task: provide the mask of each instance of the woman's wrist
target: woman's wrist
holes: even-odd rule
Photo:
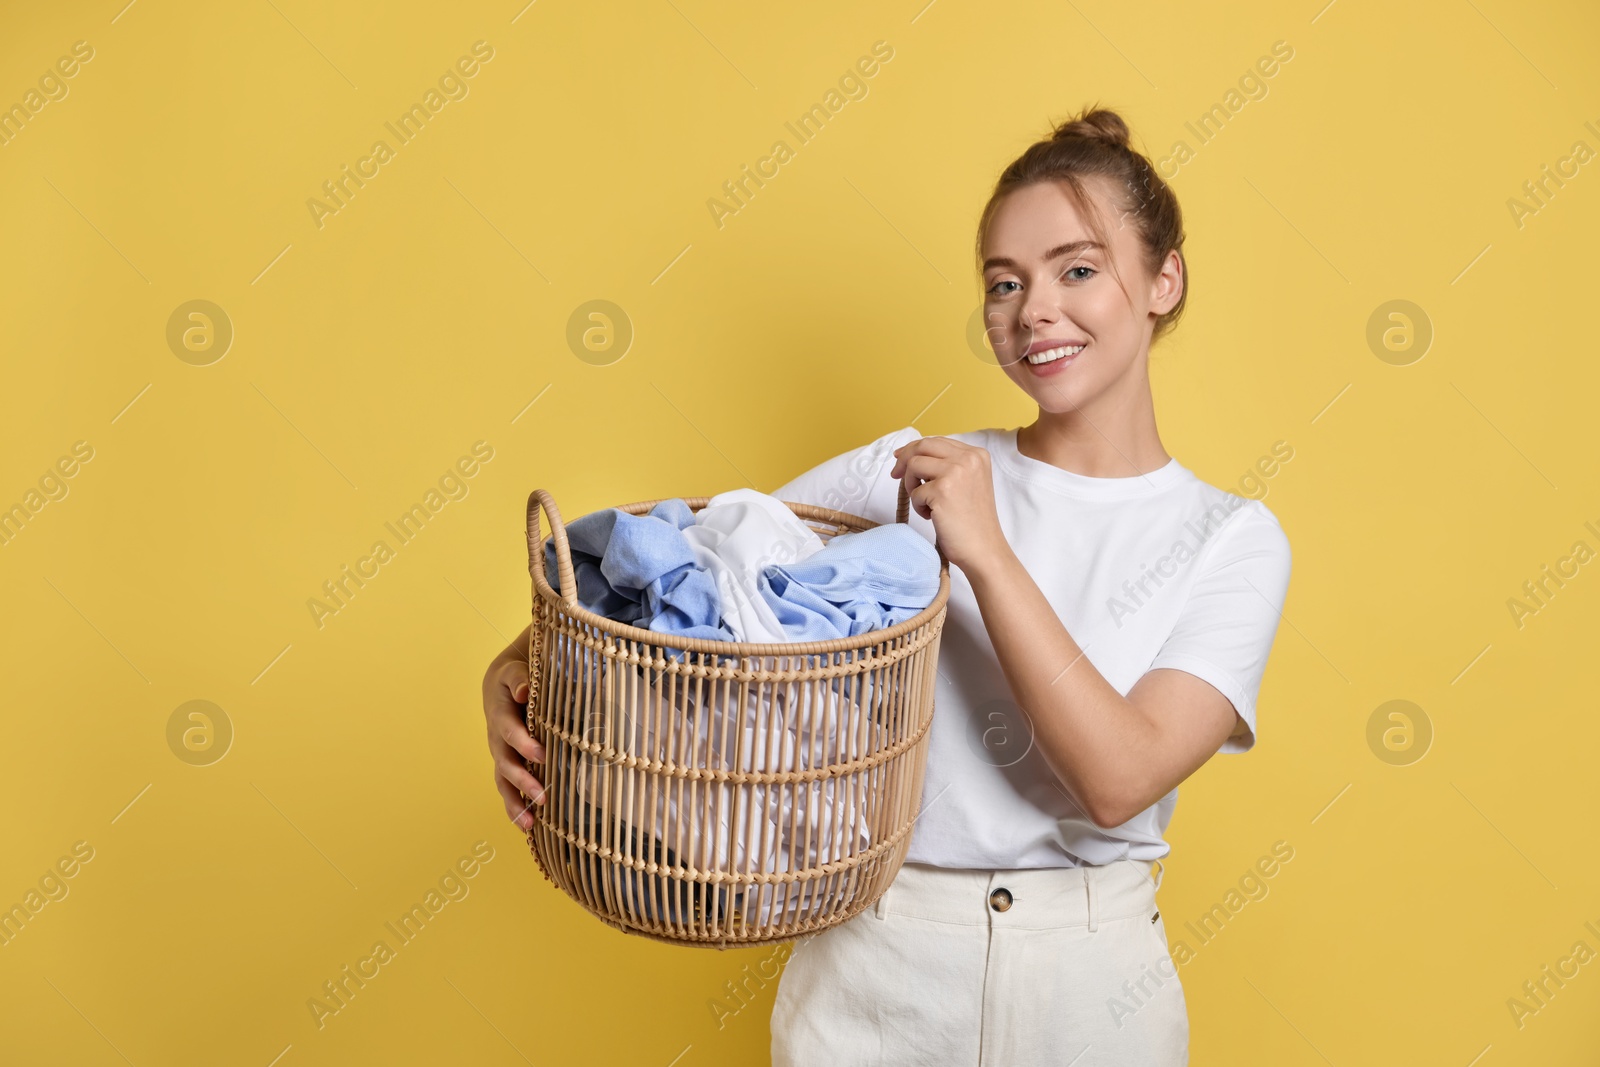
[[[1006,582],[1008,574],[1021,567],[1020,560],[1003,537],[995,550],[984,554],[977,560],[960,568],[977,596]]]
[[[528,647],[531,631],[531,623],[496,656],[496,661],[521,661],[527,658]]]

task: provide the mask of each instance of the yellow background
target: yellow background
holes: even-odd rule
[[[485,662],[526,624],[530,599],[522,521],[527,493],[549,488],[568,517],[632,500],[776,486],[818,461],[912,422],[929,435],[1030,421],[1022,394],[968,348],[974,222],[1000,168],[1056,120],[1094,100],[1121,110],[1152,157],[1184,139],[1195,152],[1172,179],[1186,211],[1192,280],[1186,321],[1151,360],[1162,439],[1186,467],[1228,488],[1282,440],[1295,455],[1265,484],[1294,549],[1293,585],[1261,696],[1257,750],[1211,761],[1183,788],[1160,905],[1174,941],[1281,839],[1295,856],[1183,969],[1196,1064],[1580,1064],[1600,1046],[1600,966],[1591,962],[1519,1028],[1506,1003],[1600,925],[1594,834],[1594,657],[1600,578],[1591,562],[1519,629],[1505,602],[1600,524],[1591,293],[1600,178],[1592,161],[1520,228],[1506,203],[1581,140],[1598,149],[1597,15],[1583,4],[1234,4],[1225,16],[1182,4],[657,3],[223,4],[108,1],[12,7],[0,38],[0,105],[17,101],[80,39],[95,55],[0,153],[0,310],[7,377],[0,428],[0,506],[18,502],[77,440],[95,454],[0,553],[6,624],[0,906],[21,900],[79,840],[95,854],[0,952],[0,1060],[18,1064],[765,1063],[772,982],[720,1028],[709,1001],[771,952],[683,950],[612,932],[545,884],[492,787],[478,691]],[[306,1004],[481,839],[495,852],[454,902],[320,1030]],[[453,100],[321,229],[305,206],[479,39],[495,52]],[[481,439],[495,457],[321,629],[305,605]],[[636,334],[624,358],[603,367],[578,359],[565,340],[572,310],[599,298],[623,308]],[[236,334],[223,359],[193,367],[167,347],[168,316],[195,298],[223,307]],[[1425,357],[1404,367],[1379,360],[1365,338],[1373,311],[1399,298],[1421,306],[1435,333]],[[191,699],[221,706],[235,733],[221,761],[194,767],[167,747],[167,720]],[[1393,698],[1420,705],[1435,734],[1421,761],[1391,766],[1368,747],[1368,719]],[[895,53],[809,145],[784,130],[880,39]],[[1208,144],[1186,129],[1281,39],[1295,54]],[[720,229],[705,204],[782,137],[796,156]]]

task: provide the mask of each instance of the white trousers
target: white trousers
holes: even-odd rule
[[[1189,1030],[1185,999],[1155,901],[1159,863],[1125,859],[1101,866],[991,871],[906,863],[880,901],[854,918],[797,942],[780,981],[771,1021],[773,1067],[975,1067],[1182,1067],[1188,1063]]]

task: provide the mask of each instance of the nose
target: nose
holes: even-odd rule
[[[1019,325],[1024,334],[1021,344],[1030,344],[1039,331],[1052,325],[1061,318],[1061,311],[1053,302],[1051,295],[1046,291],[1035,290],[1030,293],[1022,305]]]

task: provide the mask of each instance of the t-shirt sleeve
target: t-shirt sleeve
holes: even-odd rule
[[[1259,501],[1251,500],[1231,518],[1201,562],[1202,569],[1174,627],[1149,668],[1171,668],[1195,675],[1215,687],[1231,701],[1241,721],[1218,751],[1241,754],[1254,747],[1256,736],[1256,698],[1280,622],[1291,571],[1291,554],[1288,539],[1273,513]]]
[[[894,522],[898,502],[898,483],[887,476],[894,463],[893,450],[922,436],[914,427],[906,427],[885,435],[865,445],[830,458],[799,475],[768,494],[780,500],[816,505],[856,515],[880,523]]]

